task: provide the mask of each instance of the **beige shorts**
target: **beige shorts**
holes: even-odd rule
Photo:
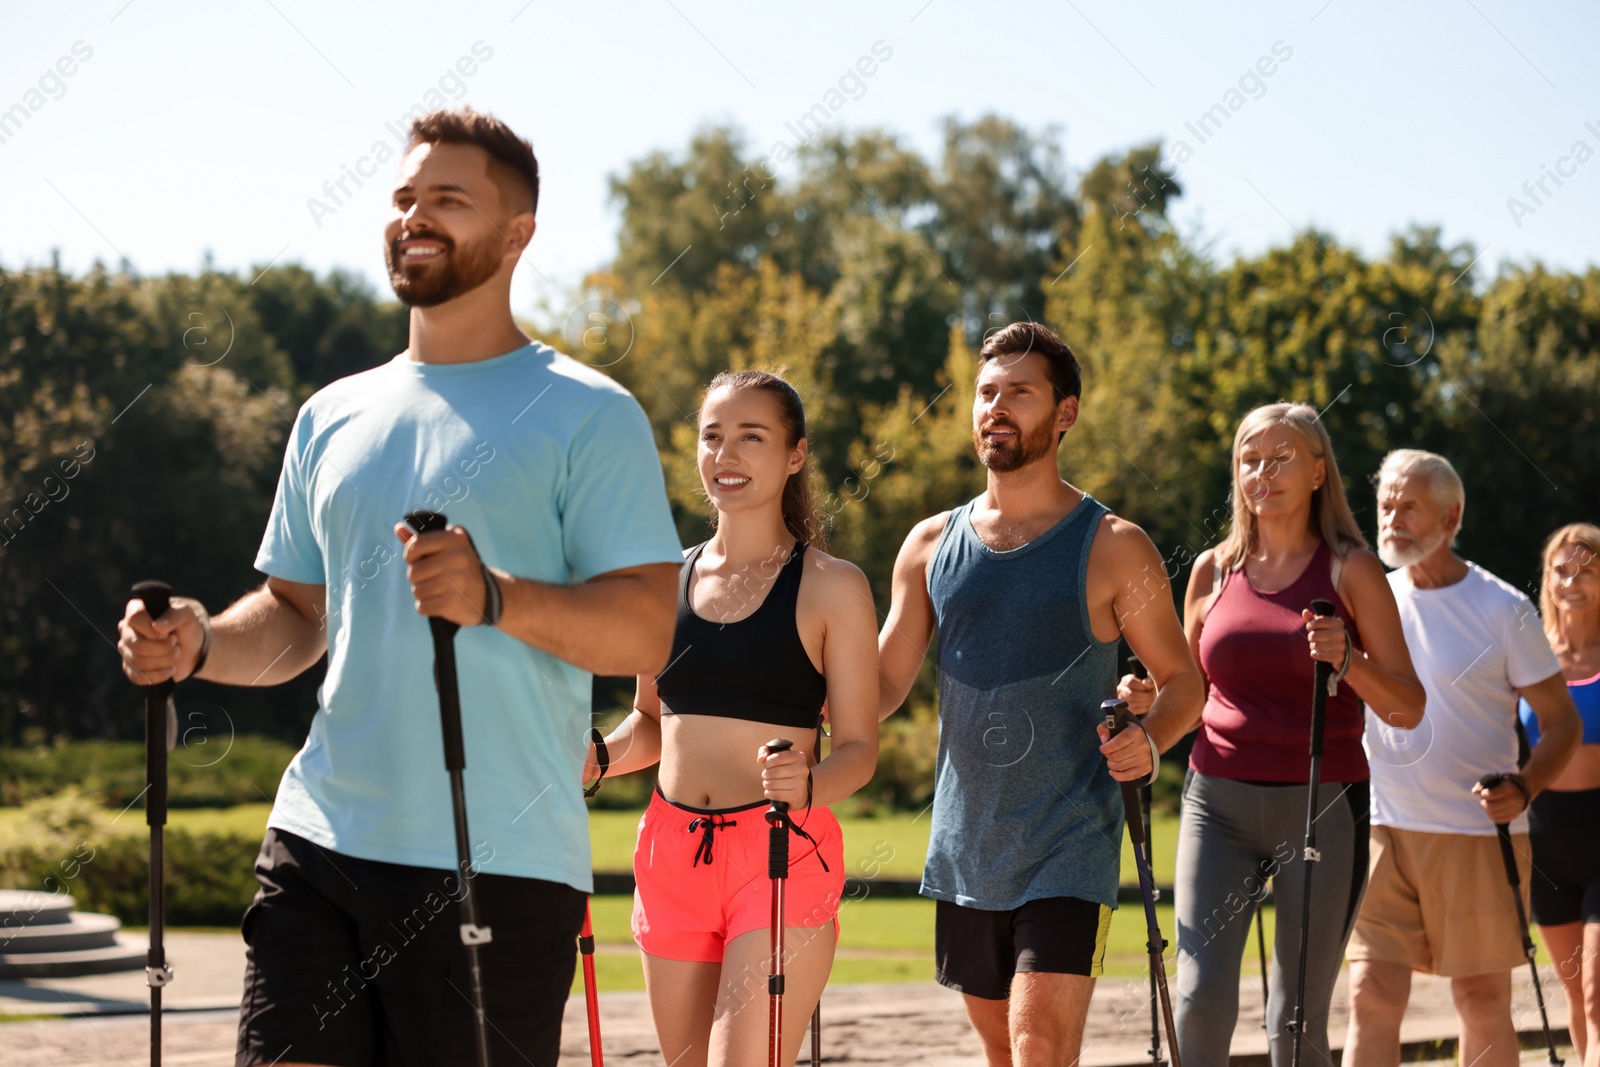
[[[1347,960],[1371,960],[1407,964],[1411,969],[1448,977],[1459,977],[1508,970],[1525,963],[1515,904],[1497,837],[1421,832],[1386,826],[1372,826],[1369,882],[1346,953]],[[1526,909],[1532,857],[1527,834],[1512,834],[1511,839],[1518,865],[1523,901]]]

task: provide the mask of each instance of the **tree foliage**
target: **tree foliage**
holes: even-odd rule
[[[1024,316],[1057,328],[1084,363],[1083,415],[1060,452],[1064,475],[1149,531],[1180,588],[1191,560],[1226,531],[1229,447],[1239,418],[1259,403],[1301,399],[1324,411],[1353,507],[1373,536],[1372,474],[1388,449],[1412,445],[1445,453],[1461,469],[1469,496],[1462,551],[1525,590],[1536,577],[1538,544],[1558,524],[1593,518],[1600,491],[1600,269],[1574,275],[1530,263],[1482,278],[1472,245],[1445,246],[1437,229],[1411,226],[1373,259],[1316,230],[1256,255],[1221,262],[1167,219],[1182,186],[1158,173],[1159,143],[1100,159],[1071,182],[1057,135],[989,116],[943,124],[941,152],[932,160],[883,130],[818,134],[790,160],[756,159],[736,129],[705,128],[679,152],[652,152],[611,179],[620,221],[614,260],[572,295],[627,319],[626,353],[575,352],[632,388],[652,421],[684,542],[707,536],[706,503],[695,472],[695,416],[705,385],[719,369],[783,368],[806,402],[817,481],[837,552],[864,567],[883,612],[895,553],[915,521],[959,504],[984,486],[971,443],[972,384],[984,332]],[[218,608],[261,580],[250,566],[269,507],[289,420],[313,388],[387,358],[405,346],[405,313],[351,277],[278,264],[257,279],[208,272],[146,280],[98,268],[74,278],[53,267],[0,273],[0,741],[41,736],[137,737],[137,700],[116,670],[112,627],[133,579],[160,575]],[[266,693],[208,689],[238,727],[301,737],[316,677]],[[931,671],[923,672],[902,741],[930,730]]]

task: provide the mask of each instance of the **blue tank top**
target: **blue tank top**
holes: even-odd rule
[[[1093,636],[1085,594],[1090,546],[1107,509],[1088,495],[1053,528],[1019,548],[1001,553],[983,544],[970,523],[975,500],[951,512],[928,569],[928,588],[936,620],[940,727],[930,843],[921,893],[983,910],[1010,910],[1032,900],[1065,895],[1115,907],[1124,814],[1118,786],[1109,776],[1095,730],[1102,701],[1115,696],[1117,644],[1100,642]]]
[[[1567,682],[1569,693],[1579,713],[1583,726],[1582,744],[1600,744],[1600,674],[1585,680]],[[1537,718],[1531,707],[1525,700],[1519,699],[1518,710],[1530,748],[1538,742],[1540,735]]]

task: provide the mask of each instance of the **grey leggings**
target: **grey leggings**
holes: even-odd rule
[[[1226,1067],[1238,1014],[1242,956],[1250,940],[1252,923],[1270,878],[1277,913],[1268,1004],[1270,1051],[1273,1067],[1289,1067],[1294,1037],[1289,1031],[1297,985],[1304,875],[1309,865],[1303,863],[1307,786],[1258,785],[1201,775],[1191,769],[1186,777],[1178,842],[1175,893],[1178,933],[1176,1031],[1184,1067]],[[1366,882],[1368,863],[1369,785],[1322,783],[1318,794],[1317,844],[1322,856],[1313,873],[1302,1064],[1318,1067],[1331,1062],[1327,1032],[1329,1007],[1345,947]]]

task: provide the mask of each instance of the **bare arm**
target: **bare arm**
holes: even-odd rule
[[[1397,728],[1415,729],[1424,716],[1425,690],[1415,674],[1393,593],[1380,563],[1372,553],[1359,549],[1349,552],[1343,568],[1340,593],[1356,620],[1366,649],[1353,651],[1350,669],[1345,679],[1381,722]],[[1347,637],[1341,625],[1338,630],[1342,638],[1325,650],[1313,653],[1313,658],[1326,659],[1336,667],[1342,662]]]
[[[319,661],[326,652],[326,586],[291,582],[269,577],[265,585],[241,598],[214,619],[192,598],[177,597],[161,620],[152,620],[139,600],[130,600],[119,628],[123,668],[129,678],[142,686],[175,677],[179,681],[191,676],[204,643],[206,625],[212,629],[211,646],[200,678],[218,683],[245,686],[271,686],[291,680]]]
[[[878,718],[880,691],[876,614],[869,584],[860,570],[851,563],[830,559],[814,573],[823,580],[818,591],[826,607],[822,670],[827,684],[831,733],[830,754],[812,770],[812,806],[826,806],[849,797],[871,779],[878,757]],[[768,799],[788,800],[797,807],[804,803],[805,755],[791,751],[764,757],[763,780]]]
[[[676,587],[680,565],[666,562],[618,569],[572,585],[558,585],[515,576],[498,569],[491,569],[501,590],[503,609],[497,629],[591,673],[603,675],[653,674],[666,667],[674,632]],[[481,623],[487,593],[479,558],[466,531],[459,527],[418,535],[399,522],[394,531],[405,547],[403,552],[419,615],[445,617],[465,627]]]
[[[662,746],[662,735],[660,719],[660,702],[653,675],[639,675],[633,711],[604,738],[609,758],[608,776],[627,774],[653,766],[660,761]],[[588,744],[584,775],[585,782],[592,781],[600,772],[592,741]]]
[[[1201,705],[1188,729],[1192,730],[1199,724],[1203,711],[1208,684],[1200,659],[1199,645],[1205,612],[1213,594],[1213,550],[1207,549],[1196,559],[1191,570],[1185,596],[1182,632],[1199,685]],[[1158,693],[1157,682],[1153,679],[1142,679],[1127,674],[1119,680],[1117,695],[1129,703],[1130,710],[1141,717],[1148,713]]]
[[[1106,541],[1107,556],[1118,592],[1112,604],[1123,636],[1132,650],[1147,667],[1158,694],[1140,723],[1164,752],[1199,724],[1204,699],[1204,685],[1174,607],[1162,557],[1146,534],[1135,525],[1117,519],[1118,527]]]
[[[1559,672],[1535,684],[1517,689],[1518,696],[1527,701],[1537,717],[1540,736],[1521,772],[1531,794],[1536,797],[1556,779],[1582,743],[1582,723],[1563,677]]]
[[[909,534],[897,557],[893,572],[891,605],[878,639],[879,661],[879,693],[878,718],[880,722],[897,710],[907,697],[925,658],[934,629],[934,611],[927,589],[927,568],[949,516],[948,512],[923,520]]]
[[[1202,683],[1202,701],[1208,688],[1208,681],[1201,665],[1200,640],[1206,612],[1215,593],[1214,583],[1216,566],[1215,549],[1207,549],[1197,558],[1191,571],[1185,596],[1184,619],[1184,631],[1191,655]]]
[[[494,571],[503,591],[504,612],[498,629],[594,674],[654,673],[667,665],[676,620],[675,603],[679,565],[664,562],[610,572],[575,585],[553,585]]]

